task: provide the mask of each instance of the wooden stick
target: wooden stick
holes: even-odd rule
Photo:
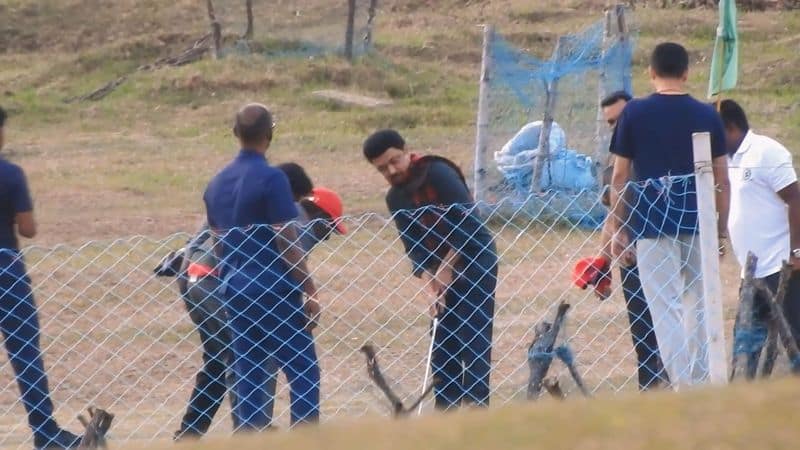
[[[530,375],[527,388],[527,398],[534,401],[539,395],[543,386],[542,383],[552,362],[555,343],[559,332],[564,323],[565,317],[570,305],[562,301],[558,307],[554,321],[552,326],[546,322],[540,323],[536,330],[536,335],[529,348],[528,353],[528,363],[530,370]]]
[[[566,396],[560,386],[558,378],[554,377],[548,377],[543,380],[543,386],[550,395],[555,398],[559,400],[565,400]]]
[[[734,328],[734,348],[732,354],[732,365],[729,380],[732,381],[736,375],[737,369],[741,368],[745,373],[748,379],[754,378],[755,374],[748,365],[750,354],[744,349],[736,347],[737,343],[737,338],[736,334],[739,330],[747,332],[752,331],[753,304],[756,290],[753,283],[758,260],[757,256],[751,252],[748,252],[745,268],[745,275],[740,293],[739,307]]]
[[[78,419],[85,428],[85,432],[82,438],[78,448],[83,448],[90,449],[99,448],[106,449],[107,445],[105,437],[114,419],[114,415],[104,410],[95,408],[90,406],[88,410],[90,418],[88,421],[83,415],[78,415]]]
[[[401,399],[394,392],[385,378],[380,369],[377,358],[377,354],[374,345],[368,343],[362,346],[361,351],[366,355],[367,371],[369,377],[384,394],[391,403],[393,416],[399,417],[408,415],[415,410],[432,391],[435,384],[435,379],[409,407],[405,407]]]
[[[556,351],[556,354],[559,358],[567,367],[571,375],[577,386],[585,397],[590,397],[591,395],[586,387],[584,382],[575,365],[574,361],[567,356],[573,354],[567,344],[564,344],[563,347],[564,351]]]
[[[536,193],[542,191],[542,172],[545,163],[549,161],[550,153],[550,147],[549,142],[552,126],[554,120],[553,116],[557,102],[558,84],[558,77],[554,74],[549,74],[554,78],[544,81],[546,97],[544,114],[540,130],[538,146],[538,151],[534,160],[534,165],[531,182],[531,192]],[[561,52],[563,48],[566,37],[562,36],[557,40],[552,59],[553,63],[556,65],[561,58]]]
[[[772,374],[778,354],[778,331],[772,326],[768,326],[768,333],[762,360],[760,377],[764,378],[768,377]]]
[[[789,324],[784,314],[781,306],[787,290],[789,281],[792,275],[792,269],[791,265],[785,264],[781,271],[779,286],[777,291],[774,295],[762,280],[754,280],[757,289],[761,290],[769,299],[771,326],[778,330],[779,337],[785,349],[791,365],[792,372],[796,374],[800,373],[800,364],[796,364],[800,359],[800,350],[794,337]]]

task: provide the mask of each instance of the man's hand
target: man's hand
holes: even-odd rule
[[[612,253],[614,258],[617,258],[622,265],[628,266],[632,265],[636,262],[636,258],[634,249],[626,232],[621,231],[617,231],[612,238]]]
[[[426,287],[435,299],[429,308],[429,313],[431,317],[435,317],[443,311],[445,306],[445,295],[453,281],[453,273],[452,268],[441,266],[436,274],[432,275],[427,272],[423,273],[422,279]]]
[[[601,289],[594,289],[595,294],[601,302],[602,301],[603,301],[610,297],[612,290],[610,283],[608,286]]]
[[[800,258],[794,256],[790,256],[789,260],[789,264],[792,266],[792,270],[795,271],[800,271]]]
[[[319,325],[318,323],[321,312],[321,307],[318,301],[313,297],[308,297],[305,302],[303,306],[305,314],[307,318],[307,324],[306,329],[310,332]]]

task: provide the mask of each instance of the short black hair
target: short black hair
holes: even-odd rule
[[[271,142],[273,135],[274,124],[272,116],[268,109],[262,105],[256,104],[251,104],[246,106],[236,114],[235,124],[234,128],[236,136],[246,143],[254,143],[265,139]]]
[[[401,135],[396,130],[390,129],[384,129],[375,132],[366,139],[363,145],[363,154],[368,161],[372,161],[379,157],[389,149],[392,148],[396,148],[401,150],[405,150],[405,142]]]
[[[1,106],[0,109],[0,128],[4,127],[7,118],[7,114],[5,111]]]
[[[601,102],[601,107],[605,108],[606,107],[613,105],[622,100],[626,102],[630,101],[633,98],[630,94],[623,90],[619,90],[612,93],[603,98]]]
[[[298,164],[293,162],[278,164],[277,168],[284,172],[288,179],[293,196],[298,199],[311,195],[314,187],[312,181],[305,171],[303,167]]]
[[[746,114],[741,106],[733,100],[729,99],[721,100],[720,107],[720,113],[723,123],[726,128],[734,127],[743,132],[747,132],[749,129],[749,125]]]
[[[664,78],[680,78],[688,71],[689,65],[689,58],[687,50],[681,45],[673,42],[666,42],[657,45],[654,49],[651,56],[650,65],[655,72],[657,76]]]

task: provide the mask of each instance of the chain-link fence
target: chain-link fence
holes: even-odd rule
[[[646,293],[652,297],[645,301],[631,270],[620,272],[591,257],[599,253],[602,233],[535,216],[523,208],[512,216],[493,215],[484,222],[475,209],[465,205],[402,214],[425,223],[421,216],[431,212],[437,221],[427,224],[433,229],[463,230],[467,221],[476,219],[478,228],[490,231],[499,264],[491,325],[491,401],[494,406],[525,400],[529,375],[528,352],[537,322],[551,319],[561,301],[572,305],[559,341],[568,345],[578,370],[590,391],[620,392],[672,378],[673,384],[690,384],[708,380],[698,239],[694,230],[639,247],[638,259]],[[203,366],[200,338],[174,278],[155,276],[154,271],[169,252],[184,247],[190,235],[175,235],[165,239],[135,237],[107,242],[91,242],[79,247],[28,248],[23,251],[41,321],[41,344],[58,420],[66,426],[75,426],[75,415],[92,403],[117,414],[111,438],[120,441],[170,438],[181,425],[198,370]],[[321,241],[309,256],[309,267],[318,283],[323,312],[313,336],[320,367],[321,416],[325,420],[349,416],[386,415],[390,405],[368,377],[361,348],[365,343],[375,344],[383,372],[404,400],[418,396],[423,387],[431,339],[431,321],[427,310],[433,299],[424,283],[410,275],[410,266],[395,221],[379,213],[341,219],[348,231]],[[24,446],[30,435],[13,373],[3,352],[0,373],[0,414],[3,418],[0,446]],[[630,199],[631,208],[667,192],[693,193],[693,176],[642,183]],[[290,406],[288,382],[279,376],[273,424],[288,427]],[[232,430],[227,399],[214,419],[209,432],[222,433]],[[486,276],[475,282],[474,267],[463,271],[454,282],[490,286]],[[188,286],[218,274],[191,267],[186,273]],[[558,375],[566,391],[575,391],[565,367],[554,363],[550,375]],[[609,299],[599,302],[592,285],[603,287],[605,274],[613,277]],[[688,292],[682,307],[690,326],[684,329],[680,305],[668,305],[668,296]],[[455,345],[469,347],[478,330],[466,328]],[[469,267],[470,251],[454,248],[463,260],[454,267]],[[490,287],[478,293],[478,304],[492,297]],[[660,304],[652,312],[655,334],[646,313],[647,305]],[[236,230],[242,236],[255,239],[257,230]],[[220,372],[227,366],[220,355],[213,356]],[[451,242],[455,231],[439,235],[443,242]],[[228,351],[233,347],[207,326]],[[485,206],[489,211],[506,207],[501,203]],[[224,397],[225,380],[216,379]],[[220,319],[237,306],[228,305]],[[659,360],[656,334],[663,350]],[[423,409],[433,408],[430,398]]]

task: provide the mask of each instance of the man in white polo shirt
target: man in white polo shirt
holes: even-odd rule
[[[748,252],[753,252],[759,259],[754,277],[764,280],[774,293],[777,289],[782,262],[789,261],[795,270],[790,281],[784,303],[784,310],[796,340],[800,335],[800,259],[800,189],[790,153],[783,145],[768,137],[756,134],[750,130],[746,115],[741,106],[732,100],[723,100],[720,106],[720,113],[725,129],[727,149],[729,153],[729,173],[731,192],[729,223],[730,239],[735,254],[740,264],[744,268]],[[754,326],[764,334],[768,311],[767,299],[757,293],[754,305]],[[748,373],[754,374],[763,342],[762,338],[752,343],[759,349],[749,356]]]

